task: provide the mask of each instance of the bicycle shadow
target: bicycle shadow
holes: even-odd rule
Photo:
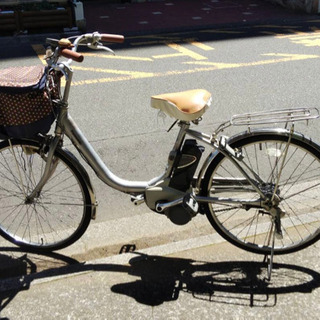
[[[15,297],[18,293],[29,289],[32,281],[37,278],[42,277],[49,277],[55,275],[57,272],[53,270],[48,270],[38,273],[38,265],[49,260],[56,261],[55,265],[63,265],[70,266],[80,263],[76,260],[57,253],[43,254],[39,255],[31,251],[23,251],[18,248],[4,247],[0,247],[0,320],[7,320],[7,318],[1,318],[1,312]],[[3,252],[7,252],[7,254],[3,254]],[[60,260],[60,264],[56,262]]]
[[[190,294],[195,298],[211,302],[241,305],[271,307],[276,305],[278,294],[298,293],[310,293],[320,286],[320,273],[302,266],[278,263],[274,263],[271,281],[267,281],[267,265],[261,262],[243,261],[213,262],[207,262],[176,258],[143,255],[130,260],[129,274],[141,278],[132,282],[118,284],[111,287],[112,292],[133,297],[137,302],[151,306],[156,306],[169,301],[177,300],[181,292]]]
[[[190,294],[193,298],[204,300],[209,302],[248,306],[253,307],[274,307],[277,303],[278,295],[292,293],[309,293],[320,287],[320,273],[307,268],[295,265],[279,263],[274,263],[273,273],[271,281],[266,281],[266,264],[261,262],[243,261],[209,262],[188,259],[147,255],[137,252],[133,252],[134,257],[130,259],[128,265],[100,263],[81,263],[74,259],[56,253],[41,256],[63,261],[64,266],[37,272],[37,262],[26,254],[16,259],[4,254],[0,254],[1,267],[4,260],[12,267],[11,277],[0,277],[0,320],[6,320],[1,317],[1,312],[14,298],[18,293],[29,289],[31,283],[35,280],[71,274],[75,274],[87,271],[110,272],[118,272],[137,277],[134,281],[116,284],[111,287],[111,292],[128,296],[134,299],[139,303],[150,306],[157,306],[167,302],[178,300],[181,294]],[[12,252],[12,248],[6,250]]]

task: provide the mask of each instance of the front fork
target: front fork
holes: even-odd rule
[[[34,199],[39,197],[44,186],[50,178],[54,172],[58,164],[58,158],[54,157],[54,154],[61,140],[60,138],[61,137],[56,135],[49,143],[49,150],[48,154],[46,158],[46,163],[44,171],[39,181],[33,190],[29,195],[26,195],[26,199],[25,202],[28,203],[33,203]],[[39,151],[42,158],[44,158],[44,152],[45,154],[44,148],[46,147],[46,143]]]

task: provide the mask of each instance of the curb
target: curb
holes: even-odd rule
[[[33,286],[60,280],[94,272],[97,265],[129,265],[131,259],[139,259],[143,260],[145,256],[167,256],[194,249],[202,248],[226,242],[216,233],[212,235],[201,236],[196,238],[179,241],[152,247],[132,252],[114,255],[109,257],[97,259],[83,263],[76,264],[58,268],[55,268],[28,275],[9,278],[0,281],[0,292],[25,288],[29,288]]]

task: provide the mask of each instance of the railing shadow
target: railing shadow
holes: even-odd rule
[[[119,272],[138,277],[133,281],[115,284],[111,288],[112,292],[128,296],[134,299],[139,303],[150,306],[157,306],[167,302],[177,300],[181,294],[189,294],[195,299],[205,300],[210,302],[258,307],[272,307],[276,305],[279,295],[298,292],[309,293],[320,287],[320,273],[304,267],[290,264],[274,263],[271,281],[266,280],[267,274],[265,263],[245,261],[209,262],[178,258],[146,255],[138,252],[131,253],[132,257],[127,265],[102,263],[82,263],[59,254],[42,255],[42,257],[63,261],[64,266],[37,271],[37,262],[26,254],[16,259],[3,254],[3,248],[0,248],[0,261],[5,261],[13,266],[11,278],[0,278],[0,313],[20,291],[28,290],[31,283],[35,280],[70,274],[75,274],[89,271],[108,272]]]

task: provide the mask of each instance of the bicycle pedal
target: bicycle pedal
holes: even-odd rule
[[[134,204],[135,205],[137,206],[145,202],[144,195],[142,194],[140,194],[136,196],[131,196],[131,200]]]
[[[199,205],[198,203],[195,199],[191,194],[187,194],[183,199],[183,206],[190,214],[195,215],[198,213],[199,209]]]

